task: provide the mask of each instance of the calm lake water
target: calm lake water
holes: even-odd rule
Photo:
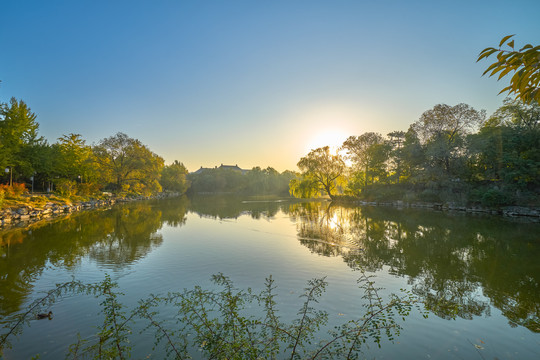
[[[367,358],[390,359],[540,359],[540,224],[496,217],[441,213],[427,210],[342,206],[323,202],[265,201],[232,197],[207,196],[192,199],[182,198],[124,204],[109,209],[75,214],[68,217],[34,225],[29,229],[13,229],[0,232],[0,318],[5,321],[56,284],[76,278],[85,282],[100,282],[108,273],[125,294],[124,303],[131,307],[151,293],[162,294],[199,285],[211,288],[210,276],[220,272],[230,277],[237,287],[262,290],[265,278],[272,274],[277,286],[279,314],[284,318],[293,317],[303,302],[298,298],[309,279],[326,276],[329,286],[318,307],[328,312],[330,324],[342,323],[359,312],[362,292],[356,283],[362,272],[375,275],[376,285],[383,288],[382,294],[399,293],[401,288],[410,290],[425,303],[430,312],[427,320],[415,311],[404,321],[402,334],[393,342],[383,341],[381,348],[371,343],[364,353]],[[90,296],[70,295],[53,305],[54,319],[34,321],[4,354],[5,359],[27,359],[37,354],[43,359],[62,359],[68,345],[76,341],[78,332],[83,337],[90,336],[98,323],[99,301]],[[163,354],[152,352],[152,335],[137,335],[136,331],[132,342],[134,358],[161,358]]]

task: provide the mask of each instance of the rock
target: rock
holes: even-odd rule
[[[43,211],[35,210],[34,210],[29,213],[30,217],[41,217],[43,213]]]

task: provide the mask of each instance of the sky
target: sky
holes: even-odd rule
[[[89,146],[120,132],[140,140],[169,164],[176,160],[183,162],[190,171],[227,164],[246,168],[271,166],[280,171],[297,170],[296,163],[314,147],[340,145],[347,137],[371,131],[383,134],[398,130],[404,131],[426,111],[438,104],[454,105],[464,103],[492,114],[501,104],[506,95],[497,95],[506,83],[481,75],[491,61],[476,62],[478,54],[484,48],[497,45],[504,35],[515,34],[516,47],[540,43],[540,0],[489,1],[341,0],[236,1],[122,0],[54,1],[0,0],[0,102],[8,102],[11,97],[25,101],[36,115],[40,134],[52,143],[65,134],[81,134]]]

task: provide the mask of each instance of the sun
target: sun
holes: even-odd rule
[[[345,131],[338,129],[325,129],[327,130],[322,130],[314,134],[311,138],[307,143],[306,153],[314,149],[322,147],[329,146],[332,153],[335,153],[342,145],[344,141],[348,138],[349,134],[345,133]]]

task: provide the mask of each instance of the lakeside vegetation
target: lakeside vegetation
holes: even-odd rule
[[[21,200],[21,195],[36,191],[54,193],[65,199],[71,199],[76,196],[83,197],[99,197],[103,191],[111,191],[120,196],[133,195],[150,195],[165,190],[184,192],[187,188],[187,169],[177,161],[165,167],[163,159],[138,140],[121,133],[106,138],[93,145],[88,145],[80,134],[65,134],[52,144],[38,134],[39,125],[35,115],[24,101],[12,98],[9,103],[0,103],[0,166],[5,184],[0,190],[0,205],[4,199]]]
[[[289,182],[297,175],[293,172],[287,170],[281,173],[271,167],[264,169],[256,167],[250,170],[242,170],[236,167],[227,166],[223,166],[209,169],[202,169],[187,176],[190,184],[189,194],[204,193],[229,193],[247,195],[267,195],[288,196],[289,188]]]
[[[104,192],[111,193],[118,197],[143,196],[151,196],[163,191],[179,193],[239,193],[247,195],[272,195],[287,196],[289,182],[295,175],[291,170],[281,173],[270,167],[262,170],[259,166],[245,172],[239,169],[217,168],[190,174],[185,166],[177,160],[166,166],[162,157],[153,152],[138,139],[134,139],[121,132],[101,140],[96,144],[88,145],[82,135],[72,133],[64,135],[51,144],[38,133],[39,124],[36,120],[37,116],[24,101],[13,98],[7,103],[0,103],[0,177],[4,184],[0,185],[0,208],[12,206],[37,205],[48,202],[72,202],[103,197]]]
[[[120,132],[89,146],[79,133],[64,135],[52,144],[38,135],[36,116],[22,100],[11,99],[10,104],[1,104],[0,135],[0,166],[4,183],[0,188],[0,205],[4,207],[19,204],[53,201],[74,201],[100,197],[105,190],[119,196],[148,196],[164,191],[193,194],[200,193],[229,193],[249,195],[273,195],[306,198],[328,195],[332,198],[338,196],[369,201],[450,202],[459,205],[479,205],[489,207],[509,205],[538,206],[540,202],[540,104],[507,98],[491,117],[465,104],[452,105],[440,104],[423,113],[419,120],[411,124],[407,131],[392,131],[385,136],[374,132],[349,137],[334,153],[328,146],[312,150],[297,163],[301,173],[289,171],[279,172],[271,167],[246,170],[230,166],[202,169],[191,174],[179,160],[165,166],[164,160],[139,141]],[[30,190],[52,193],[46,197],[29,195]]]
[[[507,98],[499,109],[487,119],[484,111],[479,111],[466,104],[451,106],[442,103],[423,113],[419,120],[410,125],[408,131],[394,131],[384,136],[378,133],[368,132],[358,136],[350,136],[335,153],[328,147],[314,149],[297,163],[303,173],[290,183],[290,192],[297,197],[312,197],[322,193],[334,198],[339,194],[370,201],[406,201],[449,202],[461,205],[480,205],[491,207],[506,205],[540,206],[540,104],[534,102],[530,104]]]

